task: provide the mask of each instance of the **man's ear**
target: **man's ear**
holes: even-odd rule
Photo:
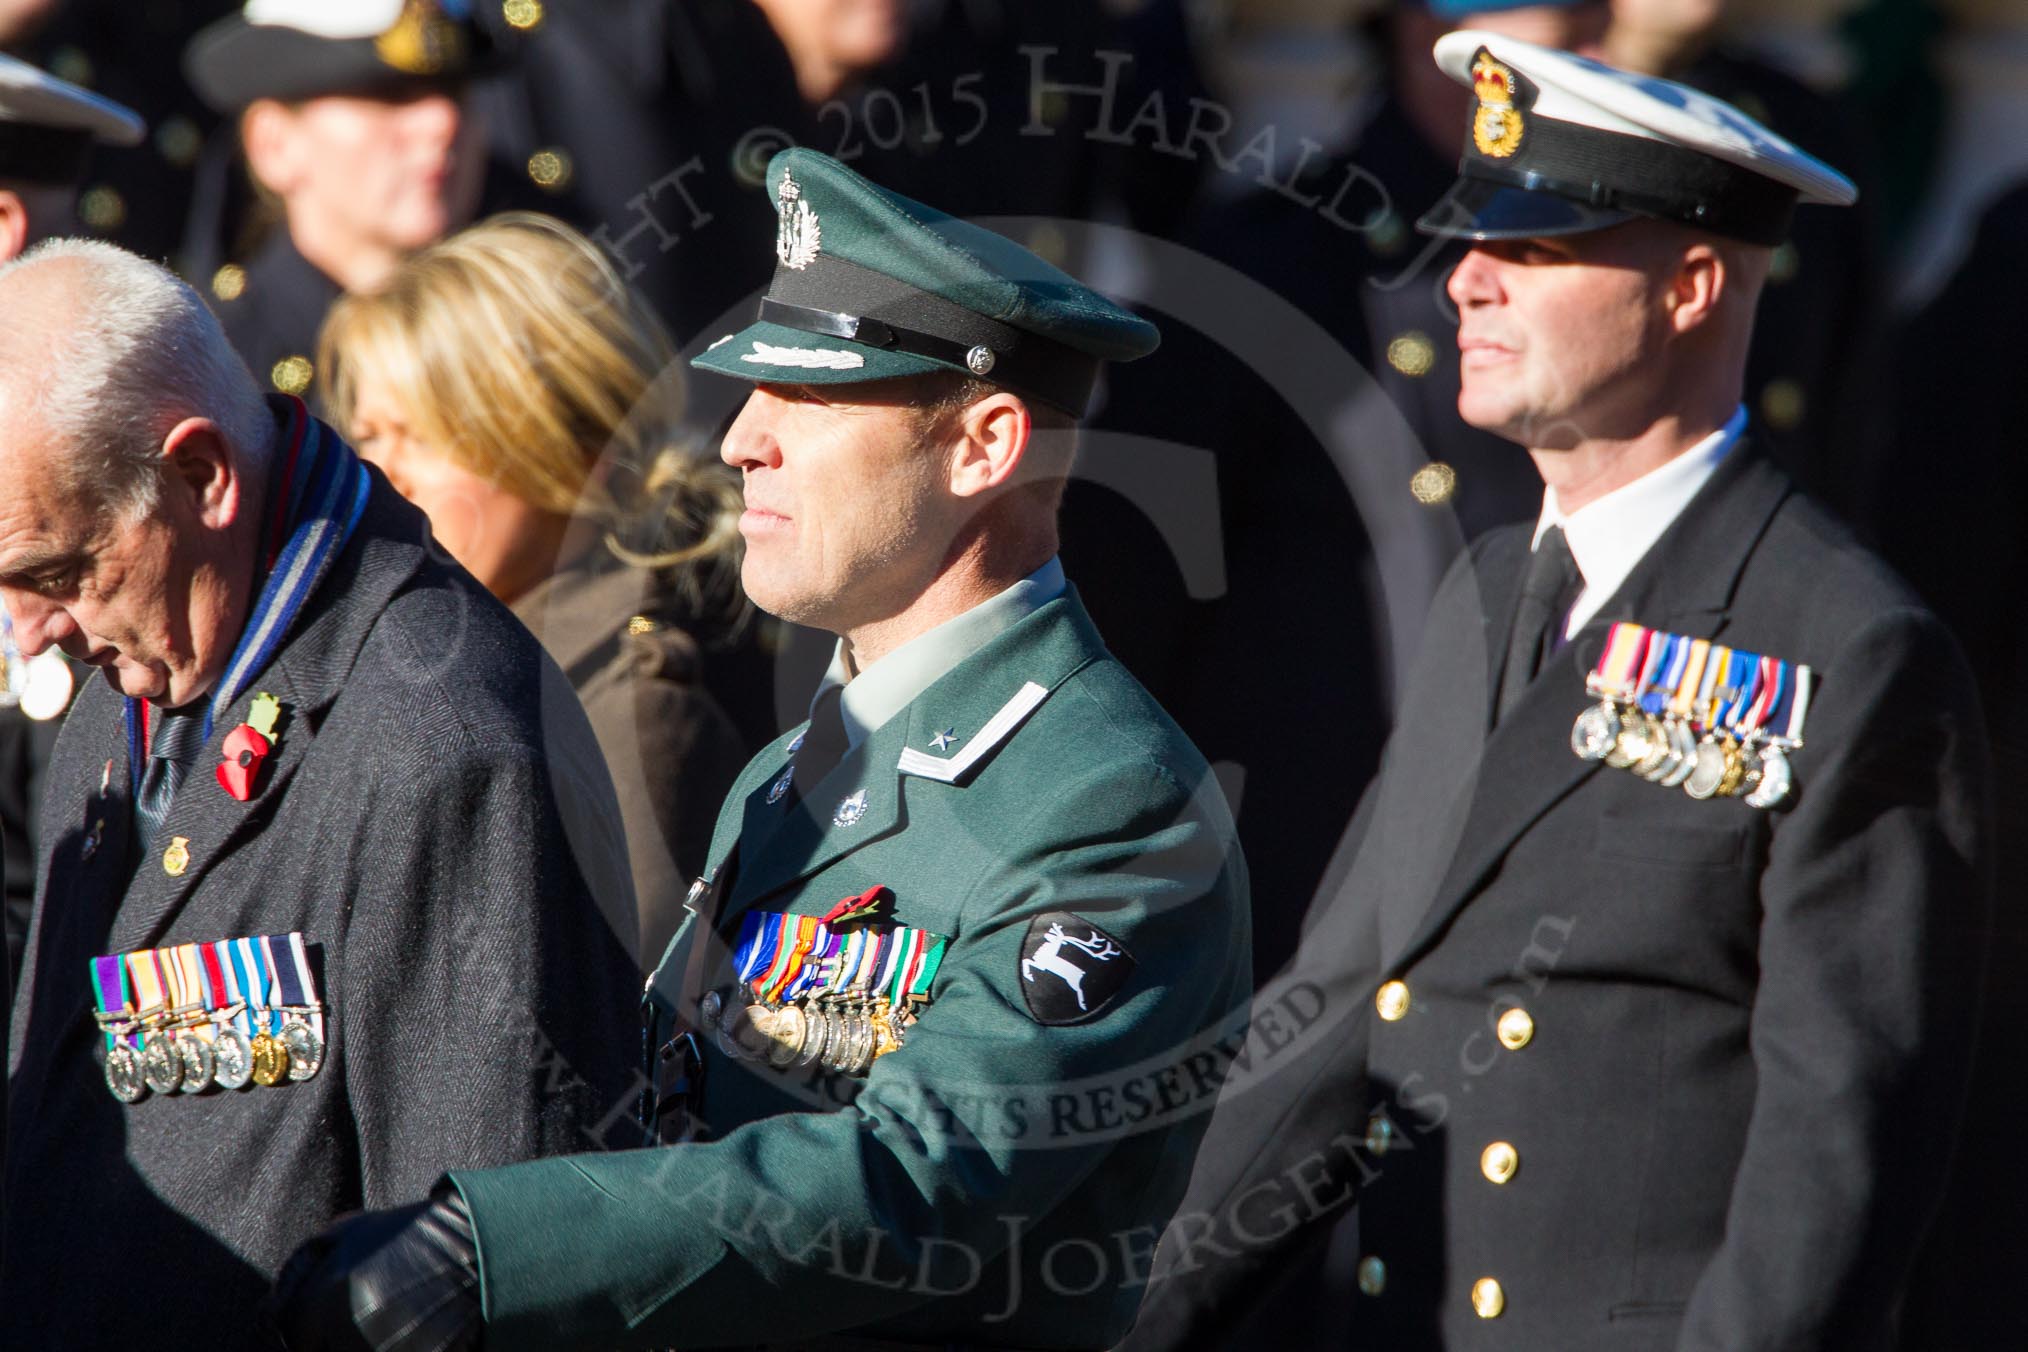
[[[1685,334],[1713,320],[1732,280],[1728,263],[1720,251],[1703,242],[1686,248],[1680,258],[1664,298],[1672,331]]]
[[[0,189],[0,263],[18,257],[26,248],[29,238],[30,225],[27,207],[20,195],[10,190]]]
[[[1011,482],[1019,469],[1032,435],[1031,415],[1023,399],[1001,390],[967,405],[955,423],[950,487],[958,497],[974,497]]]
[[[274,99],[258,99],[247,107],[240,119],[241,140],[249,172],[256,181],[278,196],[286,198],[293,190],[298,176],[298,137],[295,132],[295,112]]]
[[[187,418],[175,426],[163,443],[165,493],[178,497],[183,508],[206,528],[221,531],[230,528],[240,517],[243,484],[238,463],[219,426],[207,418]]]

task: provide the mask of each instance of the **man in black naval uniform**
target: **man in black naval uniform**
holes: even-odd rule
[[[1485,535],[1444,580],[1338,889],[1311,922],[1288,979],[1318,990],[1327,1011],[1304,1036],[1228,1082],[1183,1210],[1167,1235],[1133,1347],[1212,1347],[1308,1242],[1356,1244],[1354,1334],[1375,1348],[1859,1352],[1889,1348],[1912,1262],[1937,1205],[1964,1099],[1988,918],[1987,760],[1977,696],[1960,650],[1918,599],[1760,451],[1740,401],[1756,296],[1797,202],[1849,203],[1851,183],[1729,107],[1682,86],[1470,29],[1438,42],[1437,63],[1474,92],[1458,186],[1423,227],[1472,241],[1448,286],[1461,315],[1462,416],[1524,445],[1546,485],[1538,521]]]
[[[133,111],[4,54],[0,54],[0,264],[42,238],[67,230],[73,219],[77,192],[96,145],[131,146],[143,137],[145,125]],[[55,719],[67,709],[75,674],[59,654],[24,662],[14,648],[10,625],[0,618],[0,656],[7,664],[0,690],[0,841],[10,845],[9,864],[1,870],[6,950],[18,959],[33,899],[34,800],[55,737]],[[11,981],[0,998],[11,999]]]
[[[279,218],[242,259],[223,265],[208,279],[209,297],[236,349],[259,378],[284,394],[308,395],[313,387],[315,338],[331,303],[343,292],[368,289],[384,278],[406,252],[426,245],[473,219],[485,173],[478,128],[466,115],[466,79],[491,61],[492,44],[464,0],[251,0],[242,13],[222,18],[195,36],[184,54],[184,67],[196,91],[222,115],[235,118],[250,177],[278,204]]]

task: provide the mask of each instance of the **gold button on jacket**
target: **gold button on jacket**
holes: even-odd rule
[[[1499,1019],[1497,1025],[1497,1035],[1502,1045],[1510,1050],[1519,1050],[1527,1046],[1534,1036],[1535,1024],[1530,1014],[1524,1009],[1517,1007],[1508,1010]]]
[[[1379,987],[1375,997],[1376,1009],[1382,1019],[1389,1022],[1397,1021],[1404,1017],[1410,1006],[1410,994],[1407,985],[1399,980],[1392,980]]]

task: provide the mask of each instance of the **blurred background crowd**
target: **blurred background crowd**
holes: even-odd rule
[[[1444,30],[1487,26],[1716,92],[1862,184],[1859,211],[1803,211],[1773,267],[1748,383],[1755,437],[1882,549],[1956,629],[1981,675],[1998,766],[2003,852],[1989,1047],[1972,1107],[1969,1152],[2006,1150],[2028,934],[2014,904],[2028,870],[2028,654],[2006,598],[2025,575],[2018,396],[2006,317],[2028,295],[2028,0],[642,0],[0,0],[0,52],[139,113],[141,138],[104,134],[76,174],[10,171],[8,124],[35,121],[0,95],[0,257],[43,235],[92,233],[172,264],[209,299],[254,373],[327,417],[430,514],[439,542],[522,615],[580,689],[628,805],[647,962],[698,859],[718,801],[748,752],[800,718],[830,646],[751,614],[736,590],[736,490],[714,463],[716,434],[741,393],[684,377],[679,360],[743,324],[773,268],[774,211],[761,186],[768,155],[793,142],[830,152],[883,185],[996,227],[1158,320],[1164,351],[1111,377],[1065,506],[1063,561],[1110,643],[1218,767],[1252,868],[1258,972],[1287,958],[1377,759],[1428,598],[1455,551],[1490,526],[1536,515],[1541,485],[1525,455],[1458,420],[1455,325],[1442,282],[1457,253],[1410,228],[1451,182],[1465,97],[1427,58]],[[1924,1346],[2020,1346],[1998,1321],[2028,1244],[1991,1187],[1949,1205]],[[62,699],[0,709],[0,817],[20,838]],[[8,940],[18,946],[32,886],[26,837],[6,842]],[[1909,1148],[1941,1149],[1916,1122]]]

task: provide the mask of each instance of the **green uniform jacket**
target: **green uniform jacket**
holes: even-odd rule
[[[732,989],[726,951],[748,909],[816,916],[878,884],[893,894],[882,918],[949,938],[928,1004],[900,1047],[856,1079],[822,1069],[770,1071],[707,1042],[702,1141],[453,1175],[474,1216],[489,1350],[765,1344],[847,1329],[897,1340],[1107,1348],[1131,1325],[1159,1231],[1178,1203],[1222,1069],[1242,1054],[1250,956],[1247,886],[1227,807],[1200,754],[1104,646],[1073,590],[1041,607],[946,673],[803,795],[779,787],[800,737],[784,737],[749,764],[720,815],[708,884],[650,986],[651,1039],[667,1036],[672,1012],[695,1024],[703,991]],[[1060,971],[1064,952],[1085,972],[1092,1008],[1080,1012]],[[1048,945],[1052,923],[1093,948]]]

